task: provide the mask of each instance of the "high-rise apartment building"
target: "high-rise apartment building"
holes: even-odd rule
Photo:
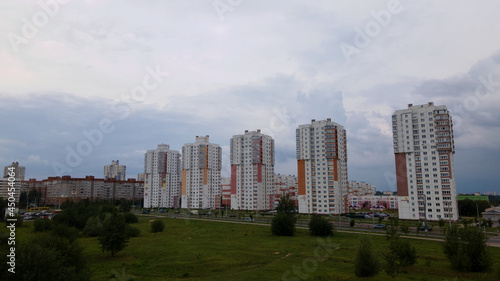
[[[180,181],[181,168],[180,155],[179,151],[170,150],[169,145],[165,144],[160,144],[156,150],[148,150],[145,155],[145,163],[144,204],[144,208],[175,208],[179,207]]]
[[[222,153],[221,148],[218,144],[209,143],[209,136],[196,136],[196,143],[185,144],[182,149],[182,153],[181,208],[192,208],[196,209],[201,208],[216,208],[216,205],[220,207],[221,183],[221,171]]]
[[[111,165],[105,165],[104,168],[104,180],[113,179],[121,181],[125,181],[126,179],[126,166],[124,165],[120,165],[118,160],[115,161],[113,160]]]
[[[393,139],[396,167],[397,189],[399,215],[400,219],[429,220],[454,220],[458,218],[453,156],[455,152],[454,145],[452,119],[446,106],[436,106],[432,102],[422,105],[415,105],[409,104],[407,109],[397,111],[392,115]]]
[[[273,209],[272,197],[274,190],[273,178],[275,158],[274,141],[270,136],[262,134],[260,130],[254,131],[250,131],[246,130],[244,135],[234,135],[231,140],[230,146],[231,178],[231,209],[254,210],[268,210]]]
[[[5,199],[9,198],[12,194],[16,201],[18,203],[21,191],[26,191],[22,189],[21,181],[23,181],[25,177],[25,166],[20,166],[18,162],[14,162],[9,166],[4,166],[4,177],[0,179],[0,197],[3,197]],[[8,191],[14,186],[15,191],[13,193]],[[9,175],[15,175],[12,177]]]
[[[298,191],[299,213],[334,214],[346,213],[348,209],[347,193],[348,187],[347,162],[346,131],[344,127],[332,121],[329,117],[327,120],[317,121],[313,119],[311,124],[300,125],[296,132],[296,152],[298,164]]]

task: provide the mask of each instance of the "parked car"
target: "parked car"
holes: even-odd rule
[[[247,217],[246,219],[245,217],[245,221],[250,222],[251,222],[255,221],[251,218]]]
[[[366,218],[370,219],[372,217],[369,215],[365,215],[365,219]]]
[[[429,231],[432,231],[432,227],[427,225],[428,226],[422,226],[418,229],[421,231],[427,231],[425,230]]]
[[[374,228],[381,229],[385,229],[386,227],[386,225],[384,224],[377,224],[372,227]]]
[[[229,217],[236,217],[236,215],[234,214],[230,214]]]

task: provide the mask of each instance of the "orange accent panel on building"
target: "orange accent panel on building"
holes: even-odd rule
[[[187,182],[186,184],[187,176],[187,172],[184,168],[182,171],[182,175],[181,190],[181,195],[186,195],[187,193]]]
[[[305,165],[305,160],[298,160],[298,195],[306,195],[306,184]]]
[[[397,196],[407,196],[409,195],[408,190],[408,178],[407,171],[406,154],[404,153],[395,153],[396,169],[397,191]]]

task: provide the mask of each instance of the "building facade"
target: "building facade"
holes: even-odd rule
[[[458,220],[456,185],[455,181],[453,156],[455,152],[454,145],[452,119],[446,106],[436,106],[431,102],[423,105],[415,105],[409,104],[407,109],[398,110],[392,115],[393,139],[396,167],[397,190],[399,210],[399,217],[403,219],[424,220]]]
[[[236,135],[232,137],[230,144],[231,182],[231,208],[245,210],[269,210],[273,208],[273,203],[270,199],[274,192],[273,181],[275,158],[274,141],[270,136],[262,134],[260,130],[252,131],[247,130],[244,135]]]
[[[87,176],[84,178],[73,178],[69,176],[52,177],[39,181],[35,179],[30,179],[26,181],[22,181],[23,188],[27,190],[31,190],[35,189],[41,193],[41,201],[38,205],[58,205],[67,200],[78,201],[86,199],[93,200],[117,200],[122,199],[134,201],[136,205],[143,199],[144,193],[144,182],[138,181],[134,179],[129,179],[126,181],[118,181],[114,179],[99,179],[92,176]]]
[[[200,137],[196,135],[196,142],[183,145],[182,152],[181,207],[192,209],[211,209],[220,207],[221,185],[221,176],[222,154],[221,147],[216,144],[209,143],[209,136]]]
[[[297,177],[292,175],[288,175],[274,174],[274,192],[272,200],[274,202],[273,209],[277,207],[281,198],[284,194],[290,194],[290,199],[294,201],[296,206],[298,207],[297,196]]]
[[[13,195],[15,202],[19,202],[20,193],[23,191],[21,183],[25,177],[25,167],[20,166],[18,162],[14,162],[9,166],[4,166],[4,176],[0,180],[0,195],[3,199],[7,199]],[[11,191],[13,186],[15,193],[9,192],[10,189]]]
[[[118,160],[115,161],[113,160],[111,165],[105,165],[104,168],[104,178],[105,180],[109,179],[113,179],[121,181],[125,181],[126,179],[126,166],[124,165],[120,165]]]
[[[317,121],[313,119],[311,124],[300,125],[296,132],[296,152],[298,164],[298,204],[300,213],[333,214],[339,214],[348,212],[348,200],[347,195],[348,189],[346,131],[344,127],[332,121],[329,117],[327,120]]]
[[[393,195],[364,195],[360,196],[349,196],[349,205],[350,203],[349,209],[366,209],[377,210],[394,209],[398,209],[398,197]]]
[[[376,192],[376,186],[366,182],[360,181],[362,182],[354,181],[349,181],[348,184],[348,195],[351,196],[357,196],[374,195]]]
[[[170,150],[169,145],[165,144],[159,144],[156,150],[148,150],[145,155],[145,168],[144,172],[145,176],[144,197],[144,208],[178,208],[179,204],[181,167],[180,153],[178,151]]]
[[[222,202],[222,206],[220,207],[226,208],[224,207],[230,208],[231,206],[231,178],[229,177],[225,178],[222,178],[221,181],[221,190]]]

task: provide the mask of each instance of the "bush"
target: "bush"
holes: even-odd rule
[[[271,224],[271,231],[273,235],[280,236],[293,236],[295,232],[295,228],[296,218],[292,215],[280,213],[277,214],[277,215],[273,217]]]
[[[90,271],[86,265],[82,247],[76,241],[72,242],[66,239],[52,235],[44,233],[29,241],[20,243],[16,253],[16,274],[12,274],[10,280],[73,280],[77,281],[90,280]]]
[[[79,234],[79,230],[75,227],[68,226],[63,224],[54,224],[52,228],[53,235],[63,238],[67,239],[71,242],[75,241],[78,238]]]
[[[350,227],[354,227],[355,225],[355,220],[353,219],[351,219],[349,225],[350,223]]]
[[[128,237],[136,237],[140,235],[141,231],[136,227],[129,225],[128,224],[125,228],[125,235]]]
[[[99,236],[102,232],[103,231],[103,227],[101,219],[97,216],[88,219],[83,230],[83,233],[87,236],[91,237],[95,237]]]
[[[380,264],[377,257],[372,251],[372,244],[370,238],[366,236],[363,236],[360,241],[355,259],[355,275],[359,277],[371,277],[376,275],[380,270]]]
[[[138,221],[138,219],[136,215],[130,212],[126,212],[128,213],[124,213],[125,222],[128,224],[133,223],[137,223]]]
[[[159,219],[156,219],[152,222],[151,227],[151,231],[152,233],[161,232],[164,230],[165,226],[164,222],[163,221]]]
[[[446,232],[445,242],[443,245],[443,251],[450,261],[452,266],[456,270],[461,271],[484,272],[491,270],[492,263],[491,258],[486,246],[486,238],[483,232],[478,227],[468,227],[460,228],[456,225],[453,225],[451,229],[449,227]]]
[[[36,219],[34,222],[34,232],[41,232],[50,231],[52,228],[52,222],[51,220],[41,219]]]
[[[309,223],[309,230],[312,236],[328,236],[333,235],[333,227],[331,223],[329,221],[318,215],[313,215]]]

